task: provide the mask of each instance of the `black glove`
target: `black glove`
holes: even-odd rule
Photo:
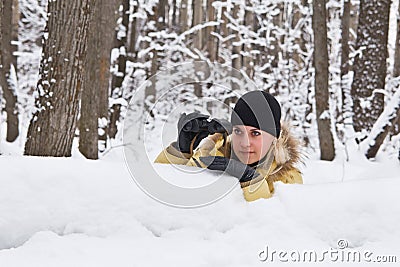
[[[232,132],[232,125],[228,120],[222,119],[217,119],[215,118],[211,120],[208,126],[208,130],[210,134],[219,133],[224,133],[226,132],[229,136]]]
[[[239,182],[246,182],[258,177],[260,175],[256,170],[241,162],[233,159],[229,159],[224,157],[218,156],[215,157],[211,156],[198,158],[206,165],[208,169],[215,170],[225,171],[229,174],[235,177],[239,178]]]
[[[178,123],[178,136],[176,148],[183,153],[190,153],[190,146],[194,138],[197,137],[193,145],[193,149],[197,147],[201,140],[209,135],[208,128],[208,122],[207,120],[209,116],[195,112],[189,114],[183,113],[180,117]]]

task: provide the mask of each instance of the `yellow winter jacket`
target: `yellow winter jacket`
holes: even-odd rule
[[[262,198],[267,198],[271,197],[274,191],[274,187],[273,182],[277,181],[281,181],[285,183],[303,183],[301,173],[294,165],[300,162],[299,141],[291,134],[287,125],[283,124],[281,134],[275,145],[271,147],[264,160],[254,167],[262,175],[257,178],[250,181],[241,183],[241,187],[243,191],[244,197],[247,201],[253,201]],[[180,164],[190,166],[198,166],[193,159],[194,158],[200,163],[199,157],[208,156],[222,156],[230,158],[231,154],[230,135],[226,138],[221,134],[217,133],[213,135],[210,135],[200,143],[199,147],[191,154],[186,153],[182,153],[171,144],[159,154],[154,163],[159,163]],[[204,164],[202,167],[206,167]]]

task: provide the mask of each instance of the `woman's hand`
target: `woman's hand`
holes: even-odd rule
[[[178,127],[178,135],[177,144],[176,148],[183,153],[190,153],[190,147],[193,140],[196,136],[196,139],[193,145],[193,149],[197,147],[201,140],[209,135],[207,128],[208,123],[207,120],[209,116],[196,112],[188,114],[184,113],[180,116],[177,127]]]
[[[206,165],[208,169],[214,170],[225,171],[229,174],[233,176],[238,178],[240,182],[246,182],[251,180],[257,177],[261,174],[254,169],[239,161],[219,156],[214,157],[212,156],[198,158]]]

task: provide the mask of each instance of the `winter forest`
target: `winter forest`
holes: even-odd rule
[[[325,249],[336,249],[340,252],[372,251],[370,266],[399,261],[400,231],[397,226],[400,212],[398,188],[400,183],[400,0],[75,0],[0,0],[0,266],[153,266],[161,264],[169,266],[251,266],[283,263],[277,259],[259,259],[267,244],[271,249],[293,251],[316,250],[316,258]],[[196,181],[209,182],[217,177],[212,171],[189,175],[165,164],[152,164],[158,153],[176,139],[179,113],[197,110],[216,118],[228,119],[238,97],[256,88],[274,95],[281,105],[283,121],[289,122],[293,133],[301,142],[304,163],[300,166],[304,184],[290,185],[278,182],[272,198],[245,203],[239,184],[221,200],[200,209],[178,209],[154,200],[134,176],[148,177],[142,159],[144,154],[156,172],[176,181],[198,185]],[[355,261],[334,262],[331,258],[323,264],[339,266],[355,265]],[[232,181],[232,177],[224,173],[221,180]],[[362,265],[366,258],[357,261]]]

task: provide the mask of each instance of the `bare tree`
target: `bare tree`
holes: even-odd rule
[[[110,71],[110,55],[113,42],[112,38],[104,38],[104,36],[112,35],[114,30],[114,14],[117,5],[115,0],[98,0],[95,5],[89,32],[87,53],[85,67],[85,77],[83,85],[81,104],[81,109],[79,123],[79,150],[86,158],[93,159],[98,159],[98,147],[99,136],[105,143],[106,139],[106,123],[103,122],[108,120],[108,95]]]
[[[203,9],[202,0],[192,1],[193,8],[191,9],[193,10],[192,23],[193,26],[198,25],[202,23],[203,11]],[[202,50],[203,29],[198,29],[200,30],[195,31],[193,37],[193,47],[198,50]]]
[[[216,27],[214,26],[210,26],[206,28],[206,32],[205,37],[207,40],[207,46],[208,56],[211,62],[215,62],[217,58],[217,42],[216,38],[211,34],[216,31]],[[208,21],[216,21],[216,14],[215,9],[212,5],[213,1],[211,0],[207,0],[207,15]]]
[[[349,45],[350,31],[350,22],[351,0],[345,0],[343,10],[342,20],[341,24],[342,30],[342,34],[341,47],[342,45],[341,54],[341,80],[342,98],[342,102],[341,104],[343,116],[346,118],[350,116],[351,111],[351,107],[350,103],[351,99],[350,90],[348,80],[349,80],[348,76],[349,72],[349,57],[350,49]]]
[[[37,85],[38,96],[35,104],[37,109],[32,118],[29,126],[25,148],[25,155],[50,156],[71,156],[72,143],[75,133],[83,82],[83,66],[86,54],[89,23],[91,19],[94,0],[60,0],[48,2],[48,18],[44,38],[43,54],[40,69],[40,78]]]
[[[400,6],[399,4],[396,16],[397,18],[397,31],[395,47],[394,63],[393,76],[395,78],[400,79]],[[398,122],[393,125],[392,130],[393,134],[398,134],[400,131],[400,120],[396,120]],[[400,84],[400,81],[398,81],[398,84]]]
[[[115,34],[116,38],[116,47],[119,51],[117,62],[113,62],[115,63],[117,71],[112,72],[111,92],[111,96],[113,99],[117,99],[121,98],[123,94],[122,89],[122,85],[126,74],[127,50],[127,35],[129,27],[129,0],[122,0],[122,12],[121,16],[122,20],[121,24],[119,24],[117,30]],[[117,126],[120,119],[121,111],[121,105],[118,101],[112,105],[110,109],[109,134],[110,138],[115,138],[118,130]]]
[[[240,43],[240,38],[238,29],[233,29],[235,30],[231,30],[231,32],[234,36],[232,43],[232,68],[233,68],[240,71],[240,70],[242,66],[242,60],[240,53],[242,49],[242,45]],[[235,1],[233,4],[232,16],[234,20],[234,21],[230,23],[239,23],[241,19],[240,16],[240,3]],[[237,26],[239,25],[234,25]]]
[[[243,47],[244,56],[243,54],[242,57],[242,64],[245,71],[248,77],[252,78],[254,73],[254,67],[253,69],[254,64],[253,57],[252,53],[253,47],[252,43],[248,42],[244,42]],[[245,10],[244,21],[244,25],[249,29],[247,30],[252,31],[257,32],[255,31],[254,22],[254,16],[255,16],[254,12],[253,7],[250,0],[246,0],[246,5],[247,9]]]
[[[313,19],[314,41],[314,55],[315,77],[315,92],[316,110],[318,130],[322,160],[333,160],[335,156],[334,144],[331,129],[331,124],[329,108],[328,71],[328,64],[329,60],[328,56],[327,37],[326,14],[326,5],[325,0],[314,0],[313,7]]]
[[[383,0],[381,1],[371,0],[360,1],[360,9],[359,22],[357,32],[357,45],[358,55],[355,59],[354,78],[352,85],[351,92],[353,100],[353,121],[355,131],[360,132],[363,130],[370,131],[373,125],[382,112],[384,105],[383,93],[378,93],[374,90],[385,89],[386,69],[386,60],[388,55],[387,46],[389,23],[390,0]]]
[[[1,15],[2,25],[1,29],[2,33],[1,43],[2,57],[1,65],[0,69],[2,78],[0,85],[3,91],[3,95],[5,100],[5,108],[7,116],[7,134],[6,139],[9,143],[15,141],[19,134],[19,124],[17,104],[17,95],[16,58],[13,52],[17,49],[12,44],[13,39],[15,32],[13,21],[13,5],[14,1],[4,1],[3,6],[3,10]]]
[[[219,32],[222,38],[226,38],[228,35],[228,27],[227,29],[228,20],[227,15],[226,17],[228,1],[227,0],[223,0],[221,6],[221,22],[219,25]],[[228,47],[229,45],[228,41],[224,41],[220,40],[218,44],[218,50],[217,54],[218,58],[218,62],[222,64],[226,62],[225,61],[220,52],[220,51],[222,47]]]
[[[179,12],[180,18],[179,16],[180,33],[185,32],[188,28],[188,0],[181,0],[180,10]]]
[[[372,128],[371,133],[367,138],[362,144],[365,144],[367,147],[365,151],[365,154],[368,159],[375,157],[378,151],[384,140],[388,134],[393,125],[395,125],[399,119],[400,115],[400,91],[398,88],[396,92],[392,97],[388,104]]]

